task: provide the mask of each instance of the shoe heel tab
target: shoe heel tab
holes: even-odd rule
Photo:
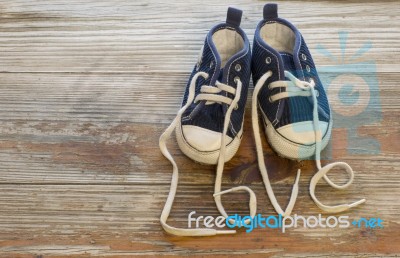
[[[242,10],[231,7],[229,7],[227,11],[227,14],[226,23],[233,26],[238,27],[240,26],[242,15]]]
[[[278,18],[278,5],[275,3],[269,3],[265,5],[263,9],[263,14],[264,20],[268,20]]]

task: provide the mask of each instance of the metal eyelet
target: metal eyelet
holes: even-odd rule
[[[215,62],[211,61],[209,67],[212,68],[214,67],[214,63]]]
[[[237,83],[241,80],[240,79],[237,75],[235,78],[234,76],[234,82]]]
[[[266,57],[265,62],[268,64],[272,63],[271,62],[271,58],[270,57]]]
[[[270,103],[274,103],[273,102],[271,98],[270,96],[268,99]]]
[[[239,108],[238,104],[236,104],[234,108],[234,110],[238,110]]]
[[[302,52],[301,56],[304,61],[308,60],[307,59],[307,56],[303,53]]]
[[[240,64],[236,64],[235,66],[235,70],[238,72],[241,71],[241,65]]]
[[[306,65],[306,68],[307,72],[311,72],[309,71],[311,70],[309,65]]]

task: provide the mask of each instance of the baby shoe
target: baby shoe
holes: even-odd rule
[[[166,147],[166,142],[174,130],[178,144],[182,152],[195,161],[206,164],[217,164],[217,168],[214,195],[215,200],[218,210],[226,219],[227,215],[221,203],[221,195],[233,191],[247,191],[250,195],[250,215],[254,217],[256,210],[256,199],[254,193],[250,188],[243,186],[236,187],[225,191],[221,191],[221,182],[224,163],[232,158],[238,150],[243,134],[243,121],[251,70],[251,54],[249,40],[240,26],[242,11],[234,8],[228,8],[226,22],[217,25],[211,29],[207,35],[197,63],[194,67],[189,79],[183,99],[182,106],[172,123],[160,137],[159,145],[162,153],[173,164],[173,172],[170,192],[162,213],[160,220],[163,227],[167,232],[176,235],[192,235],[200,236],[231,233],[235,233],[235,230],[193,229],[185,229],[169,226],[166,222],[171,209],[177,188],[178,178],[178,167]]]
[[[347,163],[337,162],[321,167],[320,153],[327,145],[331,135],[332,127],[332,118],[328,99],[312,58],[303,37],[296,27],[286,20],[278,17],[277,4],[265,4],[263,12],[264,19],[256,27],[253,45],[252,70],[253,81],[255,85],[252,100],[252,120],[259,167],[271,202],[278,213],[284,216],[290,215],[296,200],[298,192],[298,183],[300,175],[300,170],[298,170],[289,203],[285,211],[278,204],[270,184],[264,161],[259,129],[259,110],[268,142],[279,155],[290,159],[301,160],[311,157],[315,158],[318,171],[311,180],[310,193],[316,204],[322,209],[328,212],[339,212],[362,203],[364,199],[354,203],[334,206],[328,206],[321,203],[315,196],[315,186],[322,177],[333,187],[340,189],[348,187],[352,182],[354,175],[353,171]],[[344,168],[350,176],[350,180],[344,185],[338,185],[332,182],[326,175],[331,168],[337,166]]]

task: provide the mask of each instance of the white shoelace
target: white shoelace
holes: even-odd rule
[[[181,236],[209,236],[219,234],[231,234],[236,233],[236,230],[219,230],[204,228],[199,229],[179,228],[173,227],[167,224],[167,220],[169,216],[177,190],[178,182],[178,168],[176,163],[167,148],[166,143],[175,129],[186,109],[190,106],[192,102],[206,101],[206,105],[217,103],[223,103],[229,106],[225,116],[223,131],[221,138],[220,154],[218,159],[214,192],[214,196],[217,207],[220,213],[227,219],[228,216],[221,202],[221,195],[231,192],[240,191],[247,191],[250,196],[249,204],[250,214],[252,218],[256,215],[256,197],[253,191],[247,186],[238,186],[221,192],[222,177],[225,161],[225,136],[227,132],[232,111],[236,108],[239,100],[242,84],[240,80],[236,81],[237,85],[237,89],[222,83],[217,82],[216,87],[212,86],[202,86],[200,94],[194,99],[196,80],[201,76],[208,79],[208,74],[202,72],[197,72],[192,79],[189,88],[189,95],[186,103],[179,111],[173,121],[161,136],[159,140],[159,144],[161,152],[171,163],[173,167],[173,172],[169,194],[161,215],[160,220],[161,224],[165,231],[171,234]],[[324,205],[315,197],[315,188],[322,176],[328,184],[337,189],[343,189],[351,185],[354,178],[354,173],[351,167],[345,162],[335,162],[322,167],[320,162],[321,142],[321,134],[319,130],[318,105],[313,83],[301,81],[289,72],[285,71],[285,75],[291,81],[280,81],[274,82],[269,85],[270,88],[281,87],[285,87],[287,91],[271,96],[270,102],[293,96],[313,96],[313,121],[316,143],[315,157],[318,171],[313,177],[310,183],[310,194],[316,204],[323,210],[329,212],[340,212],[365,202],[365,199],[349,204],[345,204],[333,206]],[[259,129],[258,114],[258,94],[265,82],[273,73],[267,72],[258,81],[255,87],[252,99],[252,121],[258,160],[260,171],[270,200],[277,213],[283,216],[289,216],[295,204],[298,193],[298,185],[300,174],[300,168],[298,171],[289,203],[284,212],[277,201],[271,186],[264,160]],[[328,178],[327,173],[335,166],[343,167],[350,176],[349,181],[343,185],[337,185]],[[233,100],[225,96],[215,95],[223,91],[236,95]],[[230,223],[235,224],[231,219]],[[245,222],[249,223],[250,219]]]
[[[161,224],[165,231],[171,234],[181,236],[209,236],[219,234],[231,234],[236,233],[236,230],[218,230],[205,228],[197,229],[179,228],[173,227],[167,224],[167,220],[169,216],[177,190],[178,182],[178,168],[176,163],[167,148],[166,143],[169,138],[178,124],[184,112],[193,102],[206,101],[206,105],[217,103],[223,103],[229,106],[225,115],[223,131],[221,137],[221,143],[220,152],[217,165],[214,193],[214,197],[218,210],[226,219],[228,216],[223,207],[221,201],[221,195],[231,192],[240,191],[247,191],[250,196],[249,204],[250,210],[250,216],[254,217],[256,213],[256,197],[253,191],[248,186],[239,186],[221,192],[222,177],[225,161],[225,138],[228,128],[232,111],[237,107],[241,92],[242,84],[240,80],[236,80],[237,85],[236,89],[220,82],[216,82],[216,87],[212,86],[202,86],[200,94],[194,99],[196,82],[199,76],[208,78],[208,74],[202,72],[198,72],[193,77],[190,83],[188,98],[185,105],[179,111],[173,121],[161,136],[159,140],[160,149],[162,153],[171,163],[173,167],[173,172],[169,194],[161,215],[160,220]],[[225,96],[215,95],[223,91],[236,95],[233,100]]]
[[[322,177],[331,186],[337,189],[344,189],[351,185],[354,178],[354,173],[351,167],[346,162],[335,162],[322,167],[321,166],[320,156],[322,136],[319,127],[317,92],[314,89],[314,82],[301,81],[288,71],[285,71],[285,76],[291,81],[277,81],[271,83],[267,86],[271,89],[278,87],[286,88],[286,91],[278,93],[270,97],[269,101],[273,102],[285,98],[296,96],[312,96],[313,102],[313,124],[315,136],[315,158],[318,171],[312,178],[310,184],[310,195],[319,208],[327,212],[334,213],[341,212],[365,202],[366,200],[362,199],[353,203],[331,206],[322,204],[315,196],[315,188],[319,181]],[[252,123],[257,153],[258,162],[260,171],[270,200],[277,213],[285,217],[290,215],[296,201],[298,193],[298,185],[300,174],[300,168],[298,171],[289,202],[284,212],[277,201],[270,183],[264,160],[262,146],[259,129],[258,112],[258,95],[260,90],[268,78],[272,75],[272,71],[267,71],[258,81],[255,86],[252,98]],[[344,168],[350,177],[347,183],[343,185],[337,185],[328,178],[327,174],[332,168],[337,166]]]

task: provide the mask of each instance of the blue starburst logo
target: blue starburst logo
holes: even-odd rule
[[[350,154],[378,154],[380,151],[380,143],[373,137],[360,133],[360,128],[381,121],[381,108],[379,94],[379,87],[376,75],[376,65],[374,61],[368,58],[368,53],[372,48],[372,43],[368,41],[362,44],[360,48],[355,48],[353,43],[349,46],[348,42],[350,37],[348,32],[338,32],[339,40],[339,53],[335,53],[331,47],[329,48],[319,44],[316,47],[317,52],[323,56],[322,58],[331,64],[318,67],[319,75],[322,82],[327,92],[328,97],[330,101],[334,128],[343,128],[347,130],[347,149]]]

